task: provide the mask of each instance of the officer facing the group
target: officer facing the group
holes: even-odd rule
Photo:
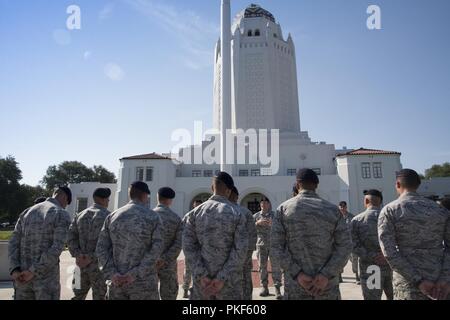
[[[378,238],[378,220],[383,200],[382,192],[375,190],[369,190],[364,192],[364,204],[367,210],[353,218],[351,224],[353,247],[353,254],[359,257],[359,261],[361,273],[361,283],[363,296],[365,300],[381,300],[383,291],[384,291],[388,300],[393,300],[392,271],[381,251]],[[380,287],[375,288],[369,287],[367,282],[373,274],[372,268],[378,265],[380,273]]]
[[[347,225],[350,229],[351,222],[352,220],[355,216],[351,213],[348,210],[348,206],[346,201],[341,201],[339,204],[339,209],[341,213],[344,218]],[[360,284],[360,279],[358,269],[358,256],[352,254],[350,256],[350,261],[352,265],[352,270],[355,275],[356,280],[356,284]],[[340,282],[343,282],[342,275],[343,269],[340,276]]]
[[[178,293],[177,259],[180,254],[182,247],[182,222],[180,217],[174,212],[170,208],[176,195],[175,191],[170,188],[167,187],[159,189],[157,196],[158,205],[154,210],[159,216],[161,220],[163,228],[163,250],[160,258],[158,259],[157,264],[158,275],[160,283],[160,294],[161,300],[176,300]]]
[[[94,191],[93,196],[94,204],[90,207],[75,216],[69,229],[68,242],[68,247],[72,257],[76,258],[76,263],[80,270],[80,274],[76,271],[74,275],[74,283],[73,290],[75,295],[72,300],[85,300],[88,293],[91,288],[93,300],[104,300],[106,293],[106,285],[105,280],[98,267],[98,260],[95,252],[99,236],[106,218],[110,213],[108,209],[111,192],[110,188],[99,188]]]
[[[242,273],[245,260],[247,256],[249,239],[246,227],[246,218],[236,210],[232,203],[228,200],[234,185],[234,181],[230,175],[221,171],[213,180],[212,186],[213,196],[199,207],[188,213],[185,217],[183,235],[183,250],[188,263],[192,269],[194,285],[191,300],[208,300],[212,299],[225,300],[242,300]]]
[[[417,191],[421,183],[420,177],[414,170],[405,169],[397,172],[396,187],[399,198],[385,206],[381,211],[378,223],[378,231],[381,248],[383,253],[394,272],[393,276],[394,294],[396,300],[413,300],[446,299],[450,290],[450,212],[431,200],[419,195]]]
[[[70,222],[70,214],[64,209],[72,202],[72,193],[68,187],[58,187],[54,193],[53,197],[28,209],[21,214],[15,227],[8,249],[10,272],[15,283],[15,300],[60,300],[60,271],[59,258],[64,249]]]
[[[270,259],[272,270],[272,276],[276,292],[277,300],[282,299],[280,288],[281,288],[281,272],[279,262],[271,256],[270,248],[271,236],[271,230],[274,213],[271,209],[271,204],[268,198],[263,198],[260,203],[261,211],[255,214],[254,217],[256,223],[257,237],[257,252],[262,289],[260,293],[261,298],[269,296],[268,281],[268,260]]]
[[[146,183],[142,182],[134,182],[129,189],[129,196],[131,200],[128,204],[109,215],[106,219],[102,230],[100,234],[96,250],[100,269],[108,283],[107,299],[112,300],[159,300],[158,281],[156,263],[161,254],[163,248],[161,220],[157,213],[148,208],[150,191]]]
[[[239,192],[237,188],[233,187],[230,197],[230,202],[235,205],[236,209],[241,212],[241,214],[245,216],[246,220],[246,227],[249,237],[248,251],[243,270],[243,300],[253,300],[253,284],[252,280],[253,260],[253,253],[256,249],[257,233],[253,216],[252,212],[246,208],[238,204]]]
[[[338,207],[320,198],[316,192],[319,182],[318,175],[311,169],[301,169],[297,175],[297,184],[299,195],[281,204],[277,210],[273,221],[271,237],[271,247],[273,256],[280,262],[285,274],[285,298],[292,300],[336,300],[340,298],[339,285],[339,274],[348,260],[352,249],[351,235],[343,217],[340,213]]]

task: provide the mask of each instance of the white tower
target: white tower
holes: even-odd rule
[[[226,144],[226,131],[231,129],[231,112],[232,114],[231,105],[231,11],[230,0],[222,0],[221,7],[221,62],[220,81],[221,85],[220,92],[220,121],[219,121],[221,136],[221,170],[232,174],[232,165],[227,165]]]
[[[228,17],[222,16],[222,37],[216,48],[214,91],[214,127],[222,130],[221,123],[228,127],[228,96],[229,92],[228,85],[228,61],[229,45],[231,45],[231,129],[279,129],[281,134],[296,135],[300,134],[299,102],[295,48],[291,35],[284,41],[281,27],[270,12],[257,5],[253,4],[238,14],[231,28],[231,39],[227,41],[229,34],[226,32]],[[227,113],[221,114],[222,109]],[[226,122],[221,121],[226,118]]]

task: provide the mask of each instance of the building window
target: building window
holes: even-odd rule
[[[315,169],[311,169],[319,176],[321,175],[321,169],[319,168],[313,168]]]
[[[145,180],[146,182],[150,182],[153,181],[153,167],[147,167],[146,169],[146,173]]]
[[[380,162],[376,162],[378,163],[373,163],[373,176],[375,179],[379,179],[383,178],[382,171],[382,163]]]
[[[274,38],[278,38],[277,34],[275,32],[274,35],[273,34]]]
[[[247,37],[252,37],[252,30],[249,30],[247,35],[249,36]]]
[[[249,171],[247,170],[239,170],[239,176],[242,177],[248,177],[249,175]]]
[[[205,170],[204,173],[204,177],[212,177],[213,175],[213,171],[211,170]]]
[[[297,172],[297,170],[295,169],[288,169],[287,172],[287,176],[296,176]]]
[[[193,170],[192,173],[192,177],[201,177],[202,173],[202,171],[200,170]]]
[[[261,35],[260,31],[258,28],[255,32],[255,36],[258,37]]]
[[[77,198],[77,207],[76,212],[79,213],[87,209],[88,205],[88,198]]]
[[[144,168],[142,167],[137,167],[136,170],[136,181],[144,181]]]
[[[370,179],[371,177],[371,167],[370,163],[366,162],[365,162],[363,163],[362,164],[362,175],[363,179]]]
[[[260,169],[252,169],[251,172],[251,176],[260,176],[261,174]]]

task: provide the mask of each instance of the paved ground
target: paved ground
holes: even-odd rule
[[[61,296],[62,300],[68,300],[72,297],[71,284],[71,277],[74,265],[74,259],[70,257],[67,251],[61,255],[61,285],[62,289]],[[355,284],[355,279],[354,275],[351,271],[351,266],[349,263],[344,272],[344,283],[340,285],[343,300],[362,300],[361,287]],[[275,296],[274,295],[267,298],[263,298],[259,297],[260,286],[259,283],[259,276],[257,269],[256,257],[255,256],[254,264],[253,281],[255,286],[254,295],[254,300],[274,300]],[[0,300],[12,300],[13,288],[11,282],[0,282]],[[182,275],[184,268],[184,258],[182,254],[178,260],[179,266],[179,275],[180,283],[182,283]],[[272,286],[270,289],[271,294],[274,294],[274,289]],[[179,298],[181,301],[182,290],[180,287],[180,294]],[[91,299],[90,293],[87,299]]]

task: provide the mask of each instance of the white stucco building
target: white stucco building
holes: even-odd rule
[[[104,184],[96,182],[84,182],[86,183],[74,184],[70,184],[69,187],[72,192],[72,202],[66,209],[71,215],[73,217],[75,213],[80,212],[94,204],[93,195],[94,191],[98,188],[111,188],[111,196],[109,205],[108,210],[113,211],[115,207],[115,197],[117,190],[117,184]]]
[[[245,163],[228,167],[240,192],[242,204],[255,211],[262,195],[270,199],[274,207],[291,197],[297,168],[313,168],[320,176],[319,195],[336,204],[342,200],[348,201],[352,212],[362,211],[363,190],[376,187],[384,192],[386,202],[395,199],[394,183],[396,171],[401,170],[400,153],[387,151],[362,149],[337,151],[334,145],[323,142],[313,142],[306,131],[301,131],[300,120],[295,46],[292,35],[285,37],[280,25],[271,13],[257,5],[252,5],[238,14],[232,25],[227,20],[229,13],[229,0],[222,0],[222,39],[218,41],[215,50],[213,118],[214,128],[220,132],[224,129],[279,129],[279,168],[277,172],[267,171],[265,165]],[[133,181],[142,180],[148,184],[152,193],[152,206],[156,206],[156,194],[159,187],[171,186],[177,193],[173,209],[181,215],[187,213],[194,199],[206,200],[210,193],[211,177],[222,168],[220,163],[209,165],[204,163],[194,164],[185,161],[186,152],[204,151],[212,142],[205,141],[201,146],[188,146],[175,155],[160,155],[153,153],[121,158],[115,206],[120,207],[128,201],[127,189]],[[229,39],[230,43],[224,43],[223,39]]]

